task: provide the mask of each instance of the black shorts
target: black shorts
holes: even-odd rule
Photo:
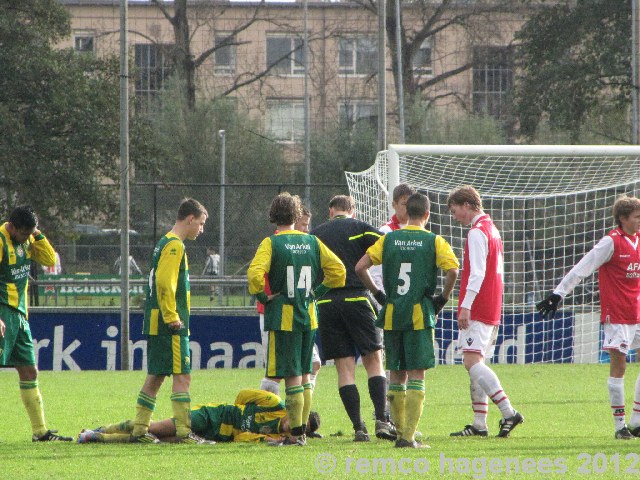
[[[365,292],[353,291],[342,292],[330,293],[317,302],[317,306],[319,317],[319,329],[320,341],[322,349],[321,356],[324,360],[356,356],[358,353],[363,356],[383,348],[381,331],[375,325],[375,313]]]

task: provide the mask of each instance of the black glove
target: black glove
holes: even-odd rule
[[[433,304],[434,310],[435,315],[438,315],[442,310],[447,303],[449,301],[442,294],[438,294],[438,295],[432,297],[431,300]]]
[[[548,315],[550,319],[554,318],[559,304],[563,298],[559,295],[552,292],[547,298],[536,304],[536,308],[541,315],[544,320]]]
[[[385,305],[387,301],[387,297],[384,291],[382,290],[378,290],[373,296],[380,306],[384,306]]]

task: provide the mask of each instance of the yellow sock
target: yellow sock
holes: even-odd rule
[[[395,424],[398,435],[400,437],[405,427],[405,408],[406,388],[406,384],[390,384],[388,389],[387,398],[389,401],[391,417]]]
[[[47,431],[44,414],[42,399],[37,380],[31,381],[20,381],[19,383],[21,398],[30,420],[32,428],[32,433],[37,436],[43,436]]]
[[[190,396],[188,392],[174,392],[171,396],[171,400],[173,415],[175,420],[176,432],[176,436],[180,438],[188,436],[191,432],[191,409]]]
[[[292,435],[298,436],[304,433],[303,423],[302,420],[304,405],[304,388],[301,384],[296,386],[288,387],[286,389],[286,394],[285,405]]]
[[[404,428],[402,431],[402,438],[409,441],[414,440],[415,432],[423,410],[425,391],[424,380],[409,380],[407,387],[405,405],[405,421]]]
[[[133,429],[130,435],[137,436],[145,435],[148,431],[152,416],[155,409],[156,402],[156,398],[149,395],[141,391],[138,396],[137,402],[136,413]]]
[[[303,392],[304,404],[302,414],[302,425],[306,426],[309,419],[310,414],[312,405],[313,391],[314,393],[313,384],[311,383],[307,383],[303,385],[304,390]]]
[[[120,423],[115,424],[111,424],[104,427],[104,434],[131,434],[134,428],[134,424],[132,420],[127,420]]]

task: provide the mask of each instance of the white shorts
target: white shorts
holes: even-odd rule
[[[317,344],[314,343],[312,357],[312,363],[321,363],[321,361],[318,349]]]
[[[265,363],[266,361],[266,353],[268,350],[268,339],[269,335],[267,331],[264,330],[264,314],[260,313],[259,317],[261,336],[261,340],[265,354]],[[314,344],[312,358],[312,363],[321,363],[321,359],[319,353],[318,348],[316,344]]]
[[[467,352],[479,353],[487,359],[491,359],[494,353],[495,346],[498,332],[498,325],[489,325],[479,321],[470,320],[468,328],[459,332],[457,348],[458,351]]]
[[[630,351],[640,347],[640,324],[618,324],[604,323],[604,333],[603,350],[616,350],[626,355]]]

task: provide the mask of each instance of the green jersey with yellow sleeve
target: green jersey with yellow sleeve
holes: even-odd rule
[[[435,318],[433,305],[431,299],[435,292],[438,280],[438,268],[446,271],[459,267],[459,263],[449,244],[440,236],[417,226],[410,225],[405,228],[388,233],[382,237],[367,251],[374,265],[382,264],[384,289],[387,295],[387,303],[378,314],[377,326],[386,330],[420,330],[435,326]]]
[[[32,235],[23,243],[14,243],[7,229],[7,222],[0,227],[0,303],[7,305],[17,310],[27,316],[27,295],[29,271],[33,260],[45,266],[54,266],[56,259],[54,249],[44,235],[40,232],[37,236]]]
[[[317,329],[317,317],[313,299],[321,296],[330,289],[345,286],[346,270],[340,259],[315,236],[293,230],[285,230],[263,240],[248,270],[249,292],[255,295],[260,302],[265,304],[265,330],[278,331],[298,331]],[[264,291],[266,273],[272,294],[279,294],[269,302]],[[315,288],[320,271],[324,273],[323,282]]]
[[[209,440],[222,441],[261,441],[279,434],[282,420],[286,415],[285,404],[279,396],[266,391],[254,389],[243,389],[239,393],[233,404],[213,404],[197,405],[191,410],[192,429],[195,433]]]
[[[148,284],[146,290],[145,312],[143,327],[143,333],[149,335],[174,335],[189,336],[190,300],[190,290],[188,262],[184,244],[178,236],[170,232],[159,240],[154,250]],[[170,329],[168,324],[181,320],[184,326],[178,331]]]

